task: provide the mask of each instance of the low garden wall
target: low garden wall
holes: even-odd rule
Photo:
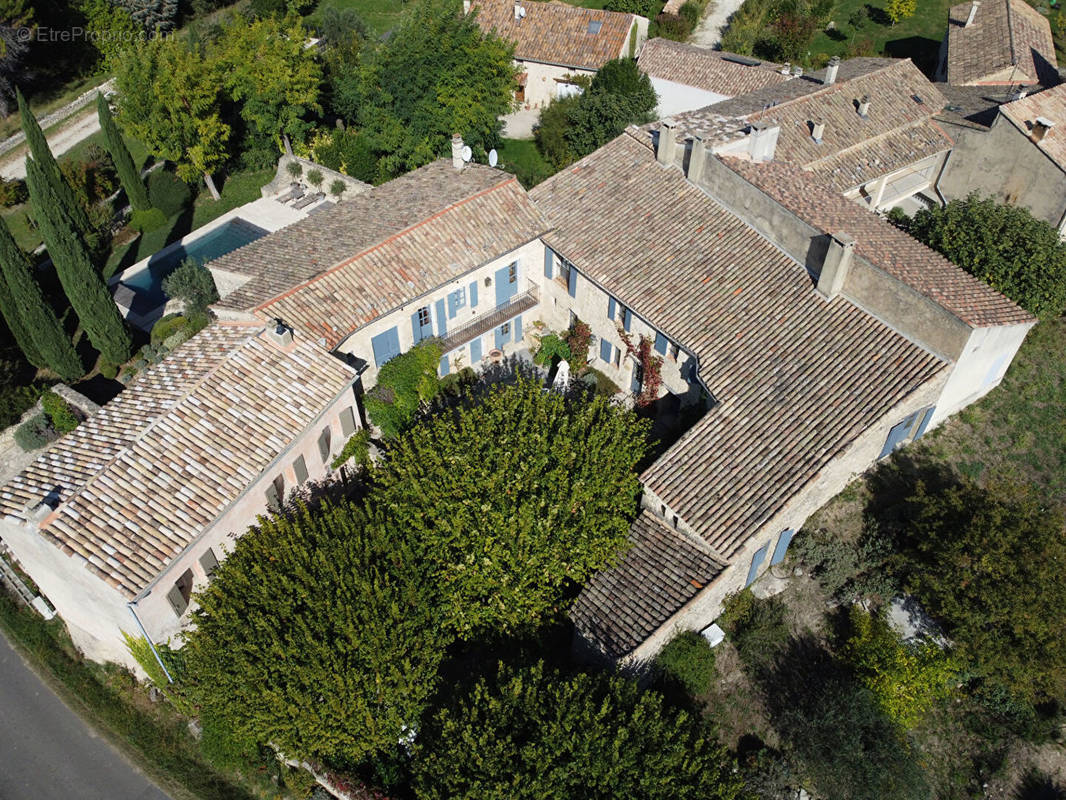
[[[284,191],[294,182],[298,182],[313,190],[307,179],[308,172],[315,169],[322,174],[323,180],[317,191],[321,191],[331,198],[330,187],[334,181],[339,180],[345,184],[345,190],[338,200],[342,202],[372,188],[370,185],[337,171],[326,168],[310,160],[294,156],[284,155],[279,159],[275,179],[261,188],[263,198],[273,197]],[[289,164],[295,162],[301,166],[303,173],[295,178],[289,171]]]

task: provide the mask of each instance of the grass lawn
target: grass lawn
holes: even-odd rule
[[[822,62],[834,55],[844,57],[850,46],[867,41],[871,46],[873,53],[900,58],[910,57],[930,74],[935,67],[941,41],[947,29],[947,14],[953,0],[919,0],[915,15],[892,26],[884,10],[887,0],[838,0],[832,16],[837,28],[831,35],[824,31],[818,33],[811,42],[810,51],[812,60],[823,53]],[[868,7],[875,9],[874,13],[865,17],[862,25],[857,28],[849,22],[853,15]]]
[[[195,201],[191,230],[195,230],[234,208],[261,198],[260,188],[274,178],[276,170],[272,167],[268,169],[235,173],[226,177],[221,187],[221,200],[214,201],[206,188],[202,188]]]
[[[500,167],[516,175],[525,188],[530,188],[550,176],[554,171],[550,164],[542,157],[533,140],[503,139],[498,151]]]
[[[319,4],[315,15],[310,18],[312,24],[317,15],[327,8],[346,9],[354,10],[367,26],[372,36],[379,37],[388,31],[394,29],[398,24],[403,12],[409,5],[403,0],[322,0]]]
[[[53,112],[76,99],[83,93],[107,80],[112,76],[108,73],[99,73],[74,79],[65,85],[30,95],[29,104],[35,116],[39,118]],[[0,140],[6,139],[21,129],[21,120],[18,113],[13,113],[0,121]]]

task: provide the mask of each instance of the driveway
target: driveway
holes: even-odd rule
[[[0,800],[43,800],[47,798],[67,798],[81,800],[169,800],[168,796],[152,783],[65,705],[26,665],[0,633],[0,754]]]
[[[57,157],[71,149],[83,140],[91,136],[101,129],[95,105],[72,120],[59,131],[46,134],[46,138],[53,155]],[[27,152],[24,146],[20,146],[13,155],[7,157],[0,165],[0,176],[7,179],[26,178],[25,159]]]
[[[717,47],[727,26],[729,17],[742,5],[743,0],[713,0],[713,7],[703,18],[689,39],[690,44],[711,48]]]

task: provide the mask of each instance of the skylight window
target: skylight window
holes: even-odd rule
[[[588,34],[598,34],[602,27],[602,21],[593,20],[588,22]]]

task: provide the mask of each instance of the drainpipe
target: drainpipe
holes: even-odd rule
[[[157,651],[151,639],[148,635],[136,612],[132,603],[126,604],[144,638],[148,643],[151,650],[158,664],[163,671],[169,683],[173,683],[174,681]]]

